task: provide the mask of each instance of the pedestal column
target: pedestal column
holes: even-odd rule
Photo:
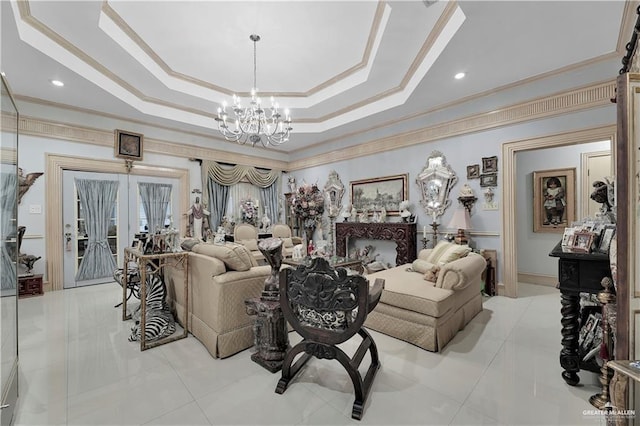
[[[260,297],[247,299],[245,305],[247,314],[254,317],[254,343],[256,351],[250,358],[269,371],[275,373],[281,369],[287,349],[289,348],[287,323],[282,313],[279,300],[279,285],[278,276],[282,261],[282,240],[278,238],[268,238],[261,241],[258,247],[271,267],[271,272],[265,281],[265,287]]]

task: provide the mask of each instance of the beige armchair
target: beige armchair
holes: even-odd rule
[[[285,224],[276,224],[272,226],[272,236],[274,237],[283,239],[283,257],[292,257],[293,251],[293,247],[298,244],[302,244],[302,239],[298,237],[293,237],[291,228]]]
[[[263,261],[264,257],[258,248],[258,229],[254,226],[246,223],[242,223],[235,226],[234,231],[234,241],[245,246],[250,251],[252,256],[258,261]]]

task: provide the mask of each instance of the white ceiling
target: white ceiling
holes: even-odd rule
[[[17,99],[69,106],[218,137],[213,117],[220,103],[235,93],[246,95],[253,82],[253,45],[248,35],[259,34],[263,40],[257,43],[257,84],[262,96],[274,95],[281,106],[291,108],[294,129],[291,141],[277,149],[291,153],[329,137],[336,139],[367,127],[384,112],[384,121],[394,121],[499,88],[512,87],[542,75],[552,75],[570,67],[585,80],[602,81],[602,71],[589,73],[598,63],[611,62],[610,79],[616,76],[624,45],[630,37],[635,10],[623,1],[504,1],[436,2],[427,6],[423,1],[225,1],[1,1],[2,68]],[[52,87],[50,79],[64,80],[64,88]],[[462,70],[468,74],[465,79],[455,80],[452,75]]]

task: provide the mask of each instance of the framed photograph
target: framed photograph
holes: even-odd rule
[[[467,179],[478,179],[480,176],[480,168],[479,164],[473,164],[475,165],[471,165],[467,166]]]
[[[564,229],[563,238],[562,237],[561,247],[566,248],[570,248],[573,246],[574,240],[574,235],[575,229],[571,227],[568,227]]]
[[[484,174],[480,175],[480,186],[483,187],[496,187],[498,182],[497,181],[497,176],[496,172],[491,174]]]
[[[494,156],[490,157],[483,157],[482,160],[482,172],[483,174],[492,173],[496,173],[498,170],[498,158],[497,156]]]
[[[142,161],[143,157],[143,135],[141,134],[115,129],[115,157],[130,160]]]
[[[616,231],[615,225],[611,224],[607,224],[604,228],[601,233],[600,239],[597,251],[605,254],[609,253],[609,250],[611,243]]]
[[[533,232],[542,233],[564,233],[564,228],[576,221],[576,195],[575,184],[576,168],[567,168],[539,171],[533,171]]]
[[[589,253],[591,250],[595,236],[592,232],[584,231],[579,231],[574,233],[574,239],[572,249],[572,251],[577,252]]]
[[[351,196],[351,204],[359,213],[364,210],[371,211],[380,210],[384,207],[388,215],[399,215],[399,203],[404,200],[408,200],[408,190],[407,186],[408,174],[403,174],[376,178],[359,180],[350,182]]]

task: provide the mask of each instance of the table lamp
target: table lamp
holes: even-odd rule
[[[448,228],[458,229],[458,232],[454,239],[457,245],[458,244],[464,245],[468,244],[468,240],[465,234],[465,230],[471,229],[472,226],[468,210],[463,207],[455,210],[452,218],[448,225]]]

